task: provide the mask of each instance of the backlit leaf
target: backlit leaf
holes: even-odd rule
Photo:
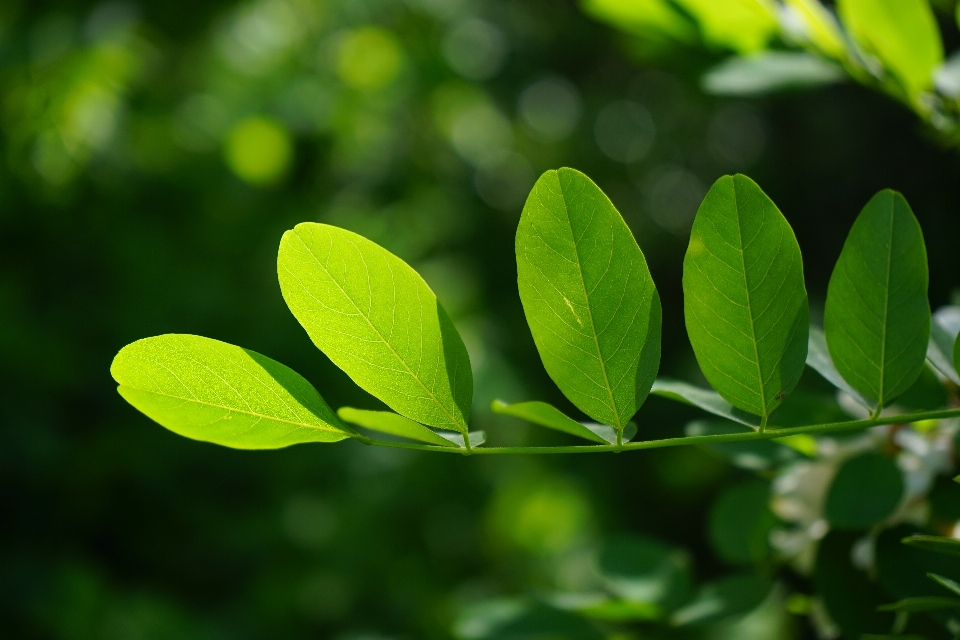
[[[473,391],[472,374],[467,350],[449,317],[421,276],[402,260],[366,238],[340,228],[316,223],[302,223],[283,235],[278,256],[278,274],[284,299],[315,345],[360,386],[401,415],[434,427],[466,433]]]
[[[938,26],[928,0],[837,0],[837,7],[842,22],[855,41],[869,54],[876,56],[900,81],[909,95],[913,96],[931,87],[933,72],[943,62],[943,47]]]
[[[451,442],[427,427],[392,412],[363,410],[350,407],[342,407],[336,412],[342,420],[372,430],[440,446],[453,446]]]
[[[593,423],[579,423],[548,403],[537,401],[532,401],[508,404],[496,399],[491,406],[494,412],[521,418],[530,422],[589,440],[601,444],[616,444],[617,435],[615,430],[610,426]],[[629,442],[635,435],[637,430],[634,422],[628,422],[624,429],[622,436],[622,442]]]
[[[881,407],[887,404],[910,387],[920,374],[925,362],[930,333],[930,310],[927,298],[928,274],[926,252],[920,227],[903,196],[890,190],[883,190],[874,196],[863,209],[852,227],[830,279],[824,311],[824,328],[829,351],[836,368],[846,381],[867,399]]]
[[[797,383],[803,370],[808,338],[808,304],[804,283],[800,250],[791,227],[772,201],[746,175],[720,177],[711,188],[697,212],[683,266],[683,282],[685,321],[690,341],[704,375],[717,392],[734,406],[764,418],[768,417]]]
[[[523,210],[516,237],[519,291],[526,317],[547,372],[571,402],[592,419],[621,431],[644,401],[656,375],[660,357],[661,312],[660,299],[641,250],[616,208],[597,186],[585,175],[568,167],[544,173],[532,189]]]
[[[742,54],[750,53],[762,49],[777,32],[778,28],[775,3],[764,0],[727,0],[720,2],[713,0],[673,0],[696,19],[699,24],[703,39],[709,44],[730,49]]]
[[[212,339],[191,335],[169,334],[139,340],[125,347],[115,356],[110,372],[119,384],[118,391],[131,404],[149,417],[170,430],[186,437],[240,449],[273,449],[306,442],[335,442],[352,436],[351,430],[343,424],[309,382],[287,367],[258,353]]]

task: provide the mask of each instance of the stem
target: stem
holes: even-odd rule
[[[758,432],[760,434],[764,434],[767,423],[768,417],[767,415],[763,415],[761,419]]]
[[[891,424],[903,424],[933,419],[942,419],[960,416],[960,408],[942,410],[919,412],[876,418],[785,428],[768,428],[764,431],[746,431],[742,433],[681,437],[625,443],[617,445],[585,445],[542,447],[503,447],[473,448],[468,451],[473,455],[559,454],[568,453],[592,453],[650,449],[701,444],[705,445],[738,442],[769,440],[789,436],[807,434],[820,434],[862,429]],[[464,449],[432,445],[374,440],[364,436],[355,438],[366,444],[395,448],[452,453],[464,453]]]

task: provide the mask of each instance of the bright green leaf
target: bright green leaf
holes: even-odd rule
[[[948,597],[925,596],[907,598],[894,603],[880,606],[878,610],[883,611],[906,612],[916,612],[931,611],[949,609],[960,609],[960,599]]]
[[[565,593],[556,595],[549,599],[552,605],[563,610],[575,611],[581,615],[592,619],[613,622],[647,621],[660,619],[663,615],[663,610],[655,604],[644,602],[633,602],[622,600],[612,599],[601,593],[571,594]]]
[[[930,340],[927,350],[927,358],[941,373],[956,384],[960,385],[960,379],[954,359],[954,349],[958,334],[960,334],[960,306],[948,305],[939,308],[934,312],[932,318]]]
[[[776,4],[770,0],[727,0],[720,2],[713,0],[673,0],[696,19],[699,24],[703,39],[708,43],[720,47],[727,48],[742,54],[751,53],[762,49],[778,31]]]
[[[876,405],[863,397],[860,393],[847,383],[837,370],[830,355],[823,329],[811,326],[809,330],[808,352],[806,359],[806,364],[815,370],[828,381],[855,400],[859,404],[872,412],[876,409]]]
[[[956,595],[960,596],[960,583],[957,582],[949,578],[933,573],[927,573],[928,577],[936,582]]]
[[[468,353],[450,318],[423,279],[405,262],[368,239],[340,228],[316,223],[302,223],[283,235],[278,256],[278,272],[282,293],[292,313],[306,330],[314,344],[359,385],[401,415],[427,425],[465,433],[474,389]]]
[[[884,189],[874,196],[863,209],[852,227],[830,279],[824,311],[824,323],[827,345],[836,368],[846,381],[866,398],[881,408],[912,386],[924,366],[930,333],[930,310],[927,298],[928,274],[926,252],[920,227],[902,194]]]
[[[644,401],[656,375],[660,360],[661,301],[640,248],[614,205],[588,177],[574,169],[564,168],[544,173],[532,189],[523,210],[516,237],[519,291],[526,317],[547,372],[573,404],[596,421],[622,429]]]
[[[585,13],[605,22],[609,23],[626,32],[647,37],[659,35],[683,42],[693,42],[697,39],[696,28],[667,0],[582,0],[582,7]]]
[[[835,529],[866,529],[882,521],[892,513],[899,503],[904,491],[902,474],[894,462],[889,458],[877,453],[865,453],[845,461],[838,471],[828,491],[825,507],[826,518]]]
[[[650,393],[666,398],[694,406],[713,414],[748,426],[755,427],[759,425],[759,420],[754,416],[734,407],[716,392],[683,382],[670,379],[659,378],[654,382]]]
[[[921,535],[915,535],[904,538],[902,542],[907,545],[932,552],[956,556],[960,556],[960,539],[951,538],[939,536]]]
[[[430,444],[441,446],[453,446],[451,442],[425,426],[392,412],[363,410],[350,407],[342,407],[336,412],[342,420],[365,428]]]
[[[580,423],[567,416],[559,410],[548,403],[537,401],[533,401],[509,404],[496,399],[491,405],[494,412],[520,418],[530,422],[602,444],[616,444],[617,435],[615,430],[611,427],[594,423]],[[637,430],[634,422],[628,422],[623,431],[622,442],[629,442],[635,435]]]
[[[163,426],[185,437],[240,449],[273,449],[306,442],[335,442],[352,436],[350,429],[344,425],[309,382],[287,367],[258,353],[211,339],[192,335],[168,334],[140,340],[124,347],[113,360],[110,373],[119,384],[118,392],[133,406]]]
[[[927,0],[838,0],[837,5],[842,22],[853,38],[866,53],[876,56],[902,84],[908,95],[913,96],[931,87],[933,72],[943,62],[943,46],[936,20]]]
[[[844,41],[844,37],[834,16],[819,0],[785,0],[785,5],[801,25],[802,39],[816,51],[838,60],[846,58],[846,45]]]
[[[772,201],[746,175],[723,176],[714,183],[697,212],[683,266],[683,282],[685,321],[690,341],[702,370],[710,384],[732,405],[766,419],[796,385],[803,371],[808,339],[808,305],[804,282],[800,250],[791,227]]]
[[[707,94],[731,96],[754,96],[794,89],[806,89],[839,82],[845,78],[843,70],[836,65],[808,53],[798,52],[767,51],[747,56],[729,58],[708,70],[701,78],[701,86]]]

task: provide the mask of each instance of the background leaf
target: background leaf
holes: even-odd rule
[[[350,407],[342,407],[336,411],[338,416],[345,421],[369,429],[426,443],[441,446],[453,446],[450,441],[428,428],[407,418],[391,412],[363,410]]]
[[[825,516],[832,526],[838,529],[866,529],[882,521],[892,513],[899,503],[904,490],[903,478],[899,469],[891,459],[876,453],[865,453],[848,460],[840,467],[828,491],[825,506]]]
[[[942,536],[918,535],[914,535],[901,540],[904,544],[921,549],[938,553],[957,556],[960,556],[960,540]]]
[[[686,551],[645,536],[631,535],[613,536],[603,544],[598,557],[598,569],[607,589],[624,600],[636,603],[652,603],[668,611],[680,606],[689,596],[692,581],[690,556]]]
[[[777,521],[769,506],[770,496],[770,488],[768,483],[758,480],[751,480],[728,488],[717,497],[710,511],[708,526],[709,538],[717,555],[723,560],[732,564],[757,564],[770,554],[769,537],[770,531]]]
[[[278,273],[284,300],[316,346],[359,385],[401,415],[430,426],[466,433],[473,392],[472,375],[468,353],[450,318],[420,275],[398,257],[362,236],[340,228],[316,223],[302,223],[282,236],[278,258]]]
[[[612,427],[594,423],[581,423],[569,417],[558,409],[547,403],[539,401],[532,401],[509,404],[496,399],[491,406],[494,412],[521,418],[530,422],[602,444],[617,444],[617,433]],[[623,430],[621,442],[629,442],[637,432],[635,423],[629,421]]]
[[[258,353],[212,339],[193,335],[167,334],[140,340],[124,347],[113,360],[110,373],[119,384],[118,392],[133,406],[163,426],[183,436],[239,449],[273,449],[306,442],[335,442],[352,436],[350,429],[343,424],[309,382],[287,367]]]
[[[568,167],[544,173],[532,189],[523,210],[516,237],[519,291],[526,317],[547,372],[573,404],[590,417],[620,431],[645,400],[658,370],[660,355],[661,315],[660,299],[641,250],[616,208],[597,186],[585,175]]]
[[[760,421],[755,416],[742,411],[733,406],[714,391],[695,386],[685,382],[670,379],[658,378],[651,389],[653,394],[697,407],[715,415],[749,426],[756,427]]]
[[[836,368],[830,355],[823,329],[811,326],[809,330],[808,350],[806,360],[806,364],[815,370],[828,381],[855,400],[860,405],[872,412],[876,409],[876,404],[866,399],[846,381]]]
[[[956,384],[960,385],[960,380],[954,360],[954,347],[957,337],[960,332],[960,307],[953,305],[947,305],[939,308],[932,314],[931,331],[927,352],[927,357],[934,366],[945,376]]]
[[[875,56],[898,78],[911,97],[931,87],[933,71],[943,62],[943,47],[937,23],[927,0],[838,0],[837,7],[842,22],[854,39],[866,52]]]
[[[695,597],[672,615],[671,620],[673,624],[679,626],[708,624],[749,612],[759,606],[770,592],[771,584],[768,579],[753,575],[733,575],[703,585]]]
[[[883,190],[875,195],[862,210],[851,229],[830,279],[824,311],[824,328],[829,352],[836,367],[845,380],[866,398],[882,407],[909,388],[916,380],[924,366],[930,333],[930,310],[927,298],[928,274],[926,251],[920,227],[903,196],[890,190]]]
[[[701,78],[701,86],[706,93],[729,96],[754,96],[792,89],[808,89],[838,82],[846,78],[840,67],[811,54],[802,52],[767,51],[749,56],[729,58],[708,70]]]
[[[683,266],[684,311],[688,335],[700,366],[711,385],[734,406],[766,418],[796,385],[802,373],[807,350],[808,308],[799,246],[790,226],[771,200],[746,175],[723,176],[714,183],[697,212]]]

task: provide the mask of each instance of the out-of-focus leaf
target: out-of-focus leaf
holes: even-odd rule
[[[420,424],[392,412],[363,410],[350,407],[341,407],[337,412],[340,418],[346,422],[350,423],[369,429],[426,443],[441,446],[452,446],[451,442],[430,429]]]
[[[843,378],[837,370],[830,355],[823,330],[817,327],[811,326],[809,332],[808,352],[806,359],[806,364],[815,370],[828,381],[855,400],[859,404],[872,412],[876,409],[876,405],[865,398],[848,383]]]
[[[934,74],[934,85],[939,92],[949,97],[957,98],[960,97],[960,52],[955,52],[948,57],[944,63],[937,68]]]
[[[743,410],[767,418],[796,385],[803,371],[808,339],[808,308],[800,250],[792,229],[774,204],[752,180],[742,175],[720,177],[710,189],[697,212],[683,266],[684,311],[688,335],[700,366],[711,385],[731,404]]]
[[[843,35],[833,14],[818,0],[785,0],[785,5],[799,23],[802,32],[801,36],[802,40],[810,44],[816,51],[838,60],[845,58],[847,53]]]
[[[884,633],[890,629],[893,619],[891,614],[877,611],[877,607],[888,602],[891,598],[865,572],[851,564],[851,547],[863,536],[858,532],[832,531],[819,543],[813,576],[816,592],[822,600],[831,618],[841,629],[845,637],[858,638],[865,633]]]
[[[943,62],[943,47],[939,30],[928,0],[838,0],[837,7],[842,22],[855,41],[868,53],[877,57],[900,81],[911,97],[931,87],[934,70]]]
[[[716,47],[728,48],[741,54],[750,53],[761,50],[778,31],[778,27],[775,4],[767,0],[727,0],[720,2],[713,0],[673,0],[681,7],[694,16],[699,24],[702,37],[705,42]]]
[[[889,594],[887,602],[891,599],[900,599],[919,596],[941,596],[946,595],[942,586],[930,579],[927,574],[934,572],[950,575],[960,575],[960,558],[936,553],[931,550],[902,543],[908,535],[918,532],[918,528],[910,525],[900,525],[881,532],[876,538],[874,552],[875,577]]]
[[[903,196],[891,190],[883,190],[876,194],[862,210],[851,229],[830,279],[824,311],[824,328],[829,351],[836,368],[847,382],[866,398],[882,407],[904,392],[916,381],[924,365],[930,333],[930,310],[927,298],[928,272],[926,251],[920,226]]]
[[[656,376],[660,357],[661,317],[660,299],[643,255],[632,234],[613,204],[587,176],[571,168],[545,172],[533,187],[522,212],[516,238],[519,291],[524,311],[545,368],[562,392],[585,414],[620,431],[643,403]]]
[[[681,42],[692,43],[697,39],[696,27],[667,0],[583,0],[581,4],[584,12],[599,20],[609,23],[624,31],[635,35],[648,37],[659,34]]]
[[[118,391],[129,403],[166,428],[186,437],[240,449],[273,449],[306,442],[333,442],[349,438],[352,434],[308,381],[287,367],[258,353],[212,339],[192,335],[168,334],[140,340],[124,347],[115,357],[110,372],[119,384]]]
[[[548,599],[551,605],[562,610],[574,611],[586,617],[598,620],[613,622],[648,621],[660,619],[663,615],[663,611],[660,606],[647,602],[633,602],[611,598],[601,593],[593,593],[575,594],[559,594]]]
[[[755,427],[759,425],[759,419],[755,416],[745,412],[733,406],[713,390],[703,388],[684,382],[670,379],[658,378],[652,386],[651,393],[663,397],[697,407],[715,415],[749,426]]]
[[[738,467],[755,471],[769,470],[799,458],[798,453],[792,448],[779,443],[775,440],[763,440],[757,441],[723,443],[704,445],[709,449],[715,451],[727,457]],[[717,435],[737,433],[745,433],[746,430],[729,423],[701,421],[695,421],[687,424],[685,430],[686,436]]]
[[[957,582],[949,578],[933,573],[927,573],[927,577],[956,595],[960,596],[960,583]]]
[[[825,514],[832,527],[839,529],[866,529],[882,521],[891,514],[899,503],[904,489],[902,474],[894,462],[888,457],[875,453],[865,453],[849,459],[839,469],[831,485],[826,498]]]
[[[539,602],[531,603],[520,600],[495,600],[476,604],[466,608],[460,615],[454,626],[454,635],[461,640],[546,640],[552,638],[562,638],[572,640],[600,640],[604,637],[584,618],[569,612]]]
[[[883,634],[878,635],[876,634],[862,634],[858,640],[928,640],[928,637],[915,634],[899,634],[895,635]]]
[[[960,540],[941,536],[921,535],[914,535],[901,540],[905,544],[920,549],[938,553],[956,556],[960,556]]]
[[[878,607],[879,611],[908,612],[919,612],[940,610],[947,609],[960,609],[960,599],[942,596],[920,596],[905,599],[889,604]]]
[[[601,549],[598,560],[598,568],[607,589],[627,602],[653,604],[668,612],[683,603],[689,596],[691,579],[689,555],[683,550],[646,537],[633,535],[614,537],[606,541]]]
[[[464,435],[456,432],[440,430],[436,433],[457,447],[465,448]],[[471,447],[478,447],[482,445],[486,442],[486,432],[482,431],[470,431],[468,435]]]
[[[316,346],[363,388],[398,413],[423,424],[465,433],[471,406],[473,386],[469,357],[461,338],[446,312],[420,275],[398,257],[360,235],[336,227],[315,223],[302,223],[282,236],[278,258],[278,273],[284,300]]]
[[[673,613],[670,621],[676,626],[699,625],[715,622],[750,612],[760,605],[770,592],[771,584],[769,580],[756,575],[733,575],[704,585],[692,600]]]
[[[913,385],[897,398],[896,405],[912,411],[926,411],[946,408],[949,399],[945,388],[931,366],[924,366]]]
[[[492,410],[497,413],[508,415],[524,419],[530,422],[593,441],[600,444],[617,444],[617,431],[612,427],[595,423],[580,423],[567,416],[559,410],[547,403],[539,401],[532,401],[509,404],[496,399],[492,404]],[[625,425],[622,437],[622,442],[628,442],[637,434],[637,428],[635,423],[631,421]]]
[[[776,523],[776,518],[769,507],[770,489],[766,482],[755,480],[729,487],[720,494],[711,508],[708,525],[709,539],[718,556],[725,561],[732,564],[755,564],[763,560],[770,552],[768,540],[770,531]]]
[[[749,56],[729,58],[707,71],[701,78],[701,86],[706,93],[727,96],[754,96],[794,89],[808,89],[838,82],[846,77],[840,67],[808,53],[796,52],[766,51]]]
[[[954,363],[953,352],[957,337],[960,332],[960,307],[953,305],[947,305],[937,309],[932,316],[930,339],[927,350],[927,357],[934,366],[945,376],[956,384],[960,385],[960,376]]]

